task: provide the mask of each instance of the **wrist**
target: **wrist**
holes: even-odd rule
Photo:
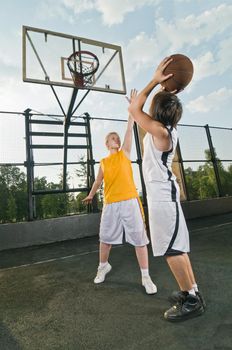
[[[151,81],[151,83],[155,86],[161,83],[155,78],[154,77]]]

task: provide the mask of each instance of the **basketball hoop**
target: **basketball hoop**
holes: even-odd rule
[[[86,86],[90,86],[93,85],[94,81],[93,77],[94,73],[98,70],[99,65],[99,61],[96,55],[88,51],[78,51],[70,55],[67,61],[67,65],[72,77],[75,87],[79,87],[82,88]]]

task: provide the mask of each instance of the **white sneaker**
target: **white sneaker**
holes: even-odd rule
[[[97,274],[94,280],[94,283],[97,284],[104,282],[106,275],[106,274],[110,272],[112,268],[112,267],[109,263],[103,267],[98,266]]]
[[[142,284],[145,288],[147,294],[153,294],[157,293],[157,288],[156,286],[152,281],[150,277],[151,276],[143,276],[142,279]]]

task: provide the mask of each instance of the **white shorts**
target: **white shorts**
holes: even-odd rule
[[[125,233],[125,241],[135,246],[143,246],[148,244],[149,242],[146,232],[145,223],[144,223],[138,199],[135,198],[127,200],[104,205],[101,218],[100,229],[100,241],[104,243],[111,244],[123,244],[123,233]]]
[[[187,228],[185,220],[180,202],[154,202],[148,201],[149,222],[150,230],[150,237],[152,245],[153,255],[156,256],[171,255],[175,255],[181,253],[186,253],[190,251],[189,236],[188,228]]]

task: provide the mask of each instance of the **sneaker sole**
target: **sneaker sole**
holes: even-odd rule
[[[144,288],[147,295],[153,295],[157,293],[157,288],[155,292],[149,293],[147,292],[144,284],[141,285],[144,287]]]
[[[164,319],[171,322],[180,322],[196,317],[201,316],[205,311],[203,307],[201,308],[195,312],[193,313],[188,314],[184,316],[176,318],[166,318],[164,315]]]
[[[100,284],[104,282],[105,281],[105,277],[103,281],[95,282],[95,281],[94,279],[94,284]],[[106,276],[112,269],[112,267],[110,267],[110,269],[106,272],[105,276],[106,278]]]

